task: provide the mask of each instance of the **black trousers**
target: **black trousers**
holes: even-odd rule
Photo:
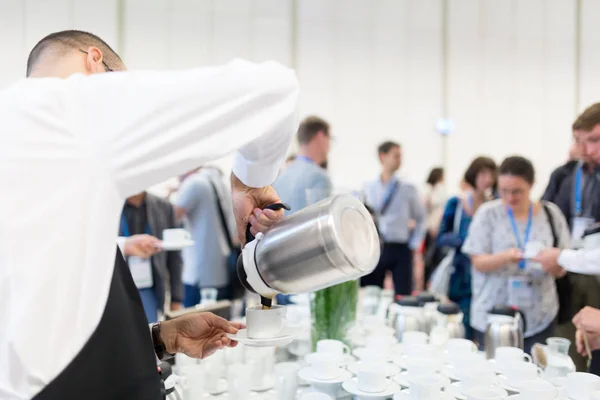
[[[410,295],[412,291],[412,285],[413,275],[412,271],[413,265],[413,253],[407,243],[384,243],[379,262],[376,268],[372,273],[361,278],[361,286],[376,286],[383,287],[386,272],[390,270],[392,273],[396,295]]]

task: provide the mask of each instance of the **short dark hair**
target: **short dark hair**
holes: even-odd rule
[[[385,142],[384,142],[378,146],[378,154],[386,154],[390,152],[393,148],[399,148],[401,147],[399,143],[391,141],[387,141]]]
[[[97,36],[87,32],[76,30],[67,30],[56,32],[48,35],[39,41],[33,48],[28,56],[27,65],[26,76],[30,76],[32,72],[46,54],[52,53],[56,56],[62,56],[74,50],[80,51],[84,51],[91,46],[97,47],[102,52],[104,62],[110,69],[117,70],[124,68],[124,63],[118,55],[107,43]]]
[[[520,177],[530,184],[533,184],[535,179],[535,170],[533,165],[530,160],[524,157],[520,156],[512,156],[506,158],[501,164],[499,168],[499,175],[507,175]]]
[[[578,118],[573,122],[572,127],[572,131],[582,130],[582,124],[580,118]]]
[[[600,103],[595,103],[585,109],[583,113],[578,117],[576,122],[578,122],[579,129],[587,132],[592,131],[594,127],[600,123]]]
[[[323,132],[327,136],[329,136],[330,127],[328,122],[321,118],[316,116],[309,116],[300,123],[298,130],[297,136],[299,144],[306,144],[310,142],[319,132]]]
[[[491,158],[487,157],[476,157],[471,163],[465,172],[464,177],[464,181],[469,185],[474,188],[476,187],[476,178],[482,171],[487,170],[491,171],[495,176],[497,172],[497,166],[495,162]]]
[[[430,172],[428,177],[426,181],[426,183],[432,186],[433,186],[442,181],[444,176],[444,169],[441,167],[434,167]]]

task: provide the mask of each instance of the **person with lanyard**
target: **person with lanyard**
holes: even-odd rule
[[[471,325],[475,331],[475,336],[479,344],[483,348],[488,313],[494,306],[501,305],[513,306],[521,310],[525,317],[524,350],[529,352],[533,343],[545,343],[545,339],[553,335],[555,322],[559,309],[559,301],[555,279],[564,275],[564,270],[554,276],[543,271],[541,266],[530,261],[540,249],[556,244],[560,248],[569,248],[570,238],[568,226],[560,210],[551,203],[533,203],[529,194],[536,178],[532,162],[519,156],[505,158],[499,168],[498,187],[501,198],[483,204],[474,215],[462,252],[469,255],[473,266],[472,277],[472,288]]]
[[[471,284],[471,259],[460,250],[467,235],[473,216],[479,207],[492,199],[491,193],[496,185],[497,175],[497,167],[495,162],[487,157],[478,157],[471,162],[464,175],[464,181],[468,184],[468,188],[464,196],[456,196],[449,199],[445,207],[438,231],[437,245],[441,248],[451,248],[455,250],[452,260],[453,271],[450,276],[448,292],[448,298],[458,304],[463,314],[463,323],[465,327],[465,338],[474,340],[473,330],[470,324],[470,313],[472,293]]]
[[[382,168],[382,172],[378,178],[366,184],[365,188],[366,204],[376,211],[379,231],[384,243],[379,262],[375,270],[370,274],[361,279],[361,286],[368,286],[372,285],[383,287],[384,282],[387,271],[391,271],[396,295],[410,295],[413,290],[420,291],[424,289],[424,267],[421,246],[427,231],[427,218],[425,208],[415,186],[407,182],[400,180],[394,176],[401,166],[401,146],[395,142],[389,141],[381,144],[378,148],[378,155]],[[414,221],[414,228],[411,227],[411,221]]]
[[[227,337],[242,327],[210,313],[195,313],[148,326],[137,289],[127,265],[116,244],[121,212],[125,199],[153,185],[235,152],[232,175],[233,207],[239,237],[243,244],[248,222],[253,232],[263,232],[283,217],[283,213],[263,209],[266,205],[282,201],[271,187],[297,128],[298,81],[293,71],[273,62],[255,64],[239,60],[223,66],[176,71],[128,72],[119,56],[99,37],[83,31],[62,31],[46,36],[32,49],[27,64],[27,79],[20,80],[0,93],[1,140],[0,175],[5,185],[0,216],[0,290],[2,294],[0,348],[0,398],[10,400],[32,399],[155,400],[165,398],[155,360],[179,351],[196,358],[207,357],[219,349],[238,344]],[[126,239],[122,244],[128,255],[141,255],[139,242]],[[31,195],[33,188],[44,196]]]
[[[571,249],[549,248],[543,250],[536,256],[536,261],[542,264],[545,270],[554,273],[565,270],[576,273],[590,280],[589,275],[600,276],[600,225],[597,219],[594,225],[586,230],[582,242],[583,246],[578,249]],[[577,330],[575,337],[577,351],[586,357],[591,356],[590,372],[600,376],[600,308],[589,304],[575,310],[577,314],[573,317],[573,324]],[[583,156],[600,166],[600,107],[593,105],[584,111],[580,118],[583,133],[580,140],[583,147]],[[589,347],[593,352],[593,356],[587,352],[584,342],[584,335],[587,339]]]
[[[170,300],[169,309],[173,311],[181,309],[183,297],[182,270],[182,259],[180,251],[163,251],[161,238],[164,230],[178,228],[173,207],[168,201],[148,193],[144,191],[128,198],[124,205],[120,220],[119,235],[125,238],[135,235],[149,235],[157,240],[155,251],[148,257],[128,256],[126,260],[142,301],[148,322],[153,323],[158,321],[158,312],[163,310],[166,294],[166,283],[170,284]]]

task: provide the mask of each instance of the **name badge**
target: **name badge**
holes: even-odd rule
[[[590,218],[575,217],[572,222],[572,247],[579,248],[583,246],[583,240],[582,238],[585,231],[586,230],[592,227],[595,223],[594,219]]]
[[[138,289],[142,289],[149,288],[153,287],[153,280],[152,271],[151,260],[135,256],[130,256],[128,260],[129,267],[135,284]]]
[[[518,307],[520,309],[525,309],[530,308],[534,299],[533,292],[533,281],[530,277],[526,276],[517,276],[509,278],[509,286],[508,290],[509,296],[509,305]]]

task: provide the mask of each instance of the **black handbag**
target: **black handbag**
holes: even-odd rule
[[[213,191],[215,195],[216,203],[224,234],[225,234],[230,251],[230,253],[227,259],[227,267],[229,279],[230,292],[232,299],[239,299],[244,297],[245,289],[238,277],[236,267],[238,258],[241,253],[241,247],[234,245],[224,212],[217,189],[214,183],[210,181]]]

